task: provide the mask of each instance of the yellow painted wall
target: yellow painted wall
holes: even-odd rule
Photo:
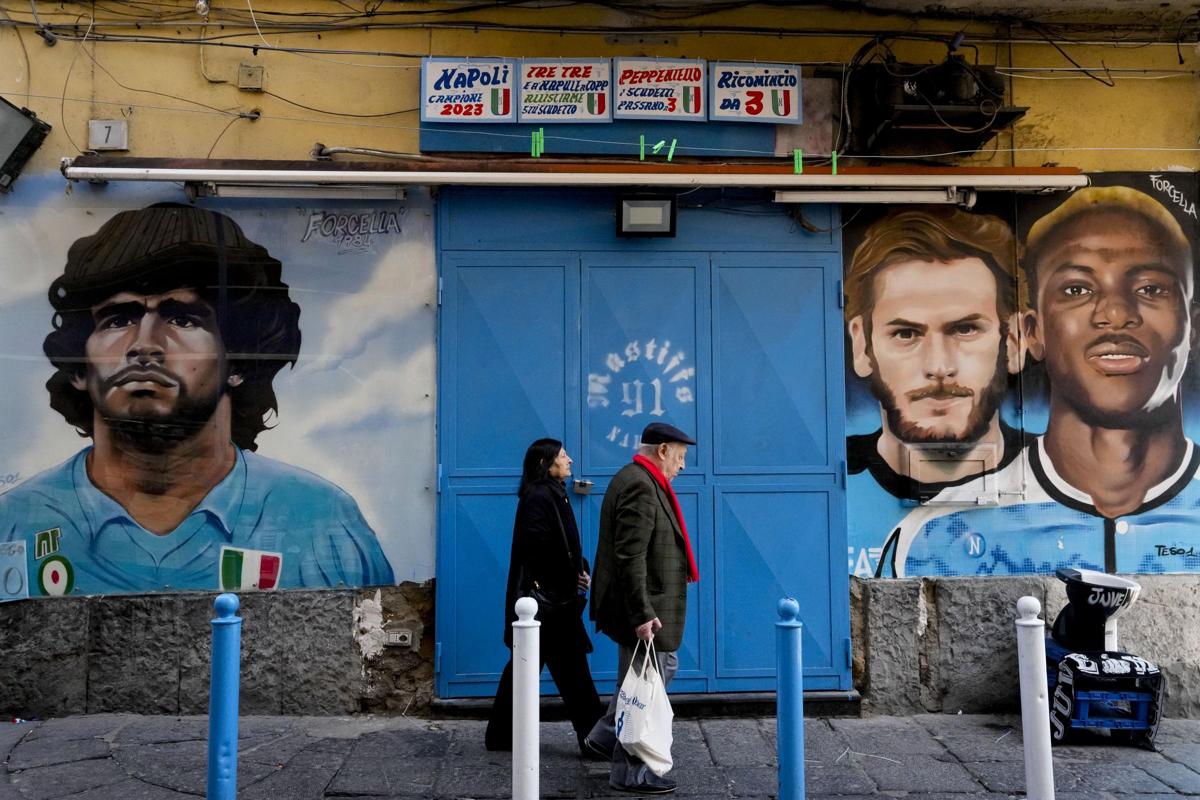
[[[643,18],[593,7],[408,16],[415,28],[258,35],[243,3],[215,0],[205,30],[192,2],[156,4],[167,16],[156,26],[92,28],[109,35],[153,35],[176,38],[233,36],[220,41],[261,46],[257,52],[214,46],[61,40],[51,48],[29,28],[0,27],[0,93],[17,105],[27,105],[55,128],[28,170],[56,170],[60,157],[76,155],[86,144],[87,119],[123,116],[130,120],[131,156],[307,159],[314,143],[416,152],[419,56],[582,56],[643,55],[773,61],[846,62],[867,39],[862,31],[897,30],[951,34],[963,24],[806,9],[788,10],[754,8],[680,20]],[[1165,79],[1114,73],[1114,88],[1073,72],[1011,78],[1011,103],[1032,108],[1012,133],[1001,136],[973,161],[998,166],[1053,163],[1091,170],[1157,170],[1174,166],[1196,169],[1200,119],[1194,102],[1200,83],[1195,74],[1200,52],[1185,46],[1181,66],[1174,46],[1121,47],[1072,45],[1066,48],[1073,59],[1088,67],[1175,70]],[[1008,31],[973,24],[967,40],[980,43],[980,63],[1019,67],[1071,67],[1067,59],[1048,43],[1007,43]],[[443,23],[458,19],[515,25],[612,26],[627,33],[520,32],[423,27],[430,19]],[[73,25],[81,37],[88,30],[92,6],[79,3],[40,4],[42,22]],[[333,2],[258,0],[253,7],[260,26],[268,23],[271,11],[345,12],[348,6]],[[264,65],[268,95],[239,91],[233,84],[239,63]],[[827,36],[751,35],[713,31],[723,25],[828,30]],[[902,61],[940,61],[942,45],[900,41],[892,46]],[[284,46],[406,53],[413,57],[387,58],[357,54],[305,55],[271,51],[270,46]],[[30,6],[21,0],[0,0],[0,20],[31,21]],[[645,33],[648,25],[684,26],[702,33]],[[438,5],[388,3],[385,10],[431,11]],[[112,11],[130,4],[106,4],[98,21],[117,19]],[[234,116],[252,110],[262,111],[256,122]]]

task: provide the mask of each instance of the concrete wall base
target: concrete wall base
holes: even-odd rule
[[[200,714],[208,711],[211,593],[170,594],[43,599],[0,604],[0,715],[38,718],[88,713]],[[431,582],[365,589],[249,593],[242,595],[243,639],[241,710],[244,714],[428,713],[433,698],[434,590]],[[1039,598],[1050,623],[1066,601],[1062,583],[1053,577],[851,580],[851,603],[855,688],[861,693],[863,713],[882,714],[1015,712],[1019,709],[1014,624],[1016,599],[1027,593]],[[1200,719],[1200,575],[1137,576],[1144,589],[1139,602],[1121,621],[1122,649],[1156,662],[1168,677],[1167,717]],[[412,646],[388,645],[388,632],[411,631]]]
[[[0,714],[29,718],[118,711],[151,714],[207,714],[209,693],[212,604],[214,593],[181,593],[152,595],[50,598],[0,604]],[[433,582],[366,589],[248,593],[241,594],[242,654],[241,714],[331,714],[422,711],[433,698]],[[389,629],[406,629],[414,634],[411,648],[386,645]]]
[[[1064,584],[1053,576],[1002,578],[921,578],[894,580],[852,580],[851,600],[854,637],[854,683],[862,694],[864,713],[900,715],[929,712],[952,713],[1019,712],[1018,678],[1014,621],[1016,600],[1026,593],[1040,599],[1048,626],[1066,603]],[[1139,601],[1120,620],[1121,649],[1155,662],[1168,678],[1166,716],[1177,718],[1200,718],[1200,625],[1200,575],[1164,575],[1160,576],[1132,576],[1143,586]]]

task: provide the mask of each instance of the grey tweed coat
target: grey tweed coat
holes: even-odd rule
[[[663,626],[654,639],[656,650],[667,652],[678,650],[685,625],[688,562],[683,537],[667,495],[644,468],[631,462],[614,476],[605,495],[601,510],[598,547],[595,555],[590,615],[598,629],[619,644],[634,646],[637,626],[657,617]]]

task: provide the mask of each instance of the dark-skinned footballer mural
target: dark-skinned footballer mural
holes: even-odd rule
[[[433,503],[402,505],[392,484],[410,471],[401,463],[424,448],[432,461],[432,353],[398,352],[385,333],[406,330],[432,350],[432,314],[419,290],[433,274],[430,215],[427,206],[345,211],[278,207],[233,212],[169,202],[60,214],[74,219],[58,259],[23,265],[32,274],[5,286],[5,328],[10,340],[5,485],[0,496],[0,558],[6,599],[25,596],[184,590],[307,588],[393,584],[398,579],[428,577]],[[6,209],[6,234],[11,252],[34,251],[43,243],[16,219],[33,209]],[[419,402],[404,396],[405,378],[424,394]]]
[[[1002,205],[972,209],[895,208],[853,225],[846,238],[850,572],[864,576],[1040,574],[1065,566],[1135,573],[1200,572],[1200,452],[1194,446],[1200,397],[1188,368],[1197,333],[1194,299],[1195,184],[1191,174],[1092,175],[1093,185],[1066,196],[1007,198]]]

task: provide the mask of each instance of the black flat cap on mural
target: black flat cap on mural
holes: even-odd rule
[[[694,446],[697,442],[677,428],[669,424],[661,422],[654,422],[647,425],[643,431],[641,437],[642,444],[654,445],[665,443],[681,443]]]
[[[54,281],[49,292],[52,305],[59,310],[88,303],[117,289],[148,280],[161,271],[168,270],[173,274],[195,281],[199,272],[211,272],[203,283],[210,286],[217,281],[218,265],[223,261],[227,269],[226,284],[247,288],[277,284],[281,276],[281,264],[261,246],[249,240],[239,226],[227,216],[211,210],[171,203],[163,203],[140,209],[121,211],[103,224],[95,234],[77,239],[70,248],[63,275]]]

